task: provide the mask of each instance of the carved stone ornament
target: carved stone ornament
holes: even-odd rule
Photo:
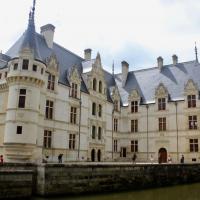
[[[139,93],[135,88],[134,91],[133,89],[129,95],[129,101],[133,100],[134,99],[138,99],[136,100],[140,99],[140,97]]]
[[[80,84],[81,80],[76,66],[75,65],[71,68],[70,72],[69,77],[70,82],[76,82],[74,83]]]
[[[115,100],[119,100],[120,97],[119,92],[117,87],[114,87],[112,88],[111,97],[113,101]]]
[[[191,79],[189,79],[187,83],[185,85],[184,89],[186,93],[192,92],[195,93],[198,91],[198,87],[196,83]]]
[[[155,94],[156,97],[166,97],[168,95],[168,91],[166,87],[165,87],[163,83],[160,83],[156,89]]]
[[[56,71],[58,71],[59,65],[59,63],[55,54],[53,54],[48,58],[46,59],[46,63],[48,67],[48,68],[52,69]]]

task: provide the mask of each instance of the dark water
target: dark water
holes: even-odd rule
[[[152,189],[137,191],[127,192],[115,193],[107,194],[89,195],[70,197],[61,197],[53,198],[32,198],[32,200],[48,200],[46,199],[55,200],[200,200],[200,183],[196,184],[168,187],[156,189]]]

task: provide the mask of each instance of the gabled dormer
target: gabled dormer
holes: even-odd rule
[[[141,98],[139,93],[135,88],[134,91],[133,89],[129,95],[128,99],[129,103],[129,109],[131,113],[137,113],[138,111],[139,104],[140,102],[140,98]]]
[[[169,97],[168,93],[169,94],[167,89],[164,85],[163,83],[160,83],[156,89],[155,90],[155,97],[156,103],[158,107],[158,111],[166,110],[166,103],[168,100],[168,95]]]
[[[184,90],[184,94],[186,103],[188,108],[195,108],[196,106],[197,99],[198,95],[198,87],[196,83],[191,79],[190,78],[186,84],[185,83]]]
[[[121,111],[120,110],[120,96],[118,88],[116,86],[112,88],[111,89],[111,98],[113,102],[113,110],[117,112]]]
[[[71,86],[69,95],[70,97],[80,99],[80,92],[81,82],[81,78],[78,71],[77,66],[73,66],[71,69],[70,73],[69,74],[69,78],[68,78],[70,83],[70,87]]]
[[[93,94],[106,96],[106,84],[104,75],[104,71],[102,67],[100,54],[98,52],[94,63],[93,65],[92,63],[92,69],[90,73],[88,74],[89,78],[90,79],[88,79],[90,83],[89,86],[90,90]]]
[[[57,82],[58,84],[59,72],[59,64],[57,58],[55,54],[53,54],[48,58],[46,60],[47,69],[46,71],[48,75],[47,82],[47,89],[50,91],[54,91],[56,90]]]

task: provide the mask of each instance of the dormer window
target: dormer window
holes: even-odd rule
[[[188,104],[188,108],[191,108],[196,107],[196,95],[189,95],[187,96]]]
[[[116,99],[114,102],[114,111],[118,111],[118,101]]]
[[[166,102],[165,98],[158,98],[158,110],[165,110],[166,108]]]
[[[138,112],[138,101],[132,101],[131,104],[131,113],[135,113]]]
[[[28,70],[29,60],[25,59],[24,58],[22,65],[22,69],[24,70]]]
[[[102,93],[102,83],[103,82],[99,81],[99,93]]]
[[[96,91],[97,83],[96,78],[94,78],[93,81],[93,90]]]
[[[55,76],[50,74],[49,74],[48,78],[48,82],[47,89],[52,90],[56,89],[55,88]]]
[[[18,68],[18,63],[15,63],[13,69],[13,70],[17,70]]]
[[[37,70],[37,65],[33,65],[32,70],[36,72]]]
[[[71,97],[76,98],[77,98],[77,91],[78,85],[76,83],[72,83],[71,90]]]

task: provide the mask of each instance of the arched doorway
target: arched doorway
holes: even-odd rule
[[[95,160],[95,149],[92,149],[91,154],[91,161],[94,162]]]
[[[167,150],[164,148],[160,148],[158,154],[158,162],[161,163],[166,163],[167,161]]]
[[[101,160],[101,150],[99,149],[97,153],[97,158],[99,163]]]

